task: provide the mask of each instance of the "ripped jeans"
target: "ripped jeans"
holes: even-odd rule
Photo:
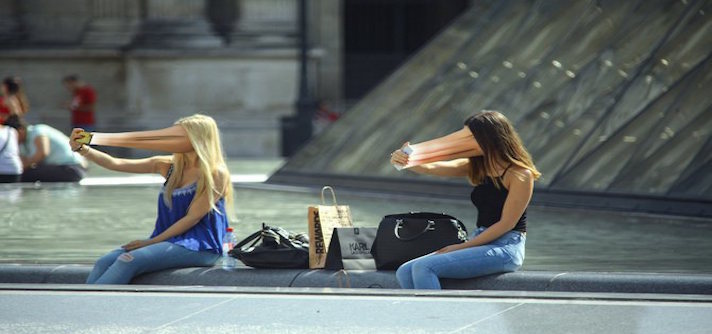
[[[477,277],[496,273],[517,271],[522,265],[525,253],[525,235],[517,231],[509,231],[496,240],[488,244],[464,249],[443,254],[437,254],[433,253],[417,258],[405,263],[398,268],[396,275],[400,286],[405,289],[441,289],[439,278],[453,278],[460,279]],[[470,238],[470,240],[487,228],[481,227],[476,229]]]
[[[127,252],[123,249],[116,249],[106,254],[97,261],[86,282],[88,284],[128,284],[134,277],[144,273],[152,272],[170,268],[175,268],[199,266],[212,266],[220,258],[219,254],[203,251],[193,251],[169,242],[161,242]]]

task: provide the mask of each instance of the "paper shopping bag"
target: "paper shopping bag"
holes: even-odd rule
[[[309,255],[309,267],[313,269],[316,268],[324,268],[326,257],[334,228],[339,227],[353,227],[349,205],[337,205],[334,189],[328,185],[322,188],[321,197],[322,205],[310,206],[308,210]],[[333,201],[333,205],[326,205],[324,194],[327,190],[331,191]]]

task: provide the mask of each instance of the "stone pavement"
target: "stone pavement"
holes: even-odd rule
[[[405,291],[401,290],[273,288],[57,285],[46,284],[0,284],[0,333],[22,334],[27,333],[232,333],[532,333],[708,333],[711,325],[712,296],[580,293],[557,293],[474,291]]]

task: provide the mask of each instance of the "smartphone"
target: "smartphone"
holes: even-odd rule
[[[407,155],[410,155],[413,151],[412,147],[409,145],[408,145],[400,150]],[[394,168],[400,171],[401,170],[405,168],[405,166],[397,164],[393,164]]]
[[[93,136],[93,134],[89,132],[83,131],[79,133],[81,136],[80,138],[76,139],[76,142],[83,144],[89,145]]]

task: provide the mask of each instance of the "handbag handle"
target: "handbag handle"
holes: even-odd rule
[[[266,228],[268,228],[265,223],[262,223],[262,229],[253,233],[241,241],[234,245],[233,249],[237,249],[240,250],[247,244],[251,242],[252,242],[249,247],[253,247],[254,246],[262,239],[263,233]]]
[[[232,249],[237,249],[239,250],[247,244],[251,242],[253,242],[253,243],[250,247],[254,246],[254,244],[260,240],[261,240],[262,234],[262,230],[255,232],[235,245]]]
[[[321,201],[324,206],[325,204],[325,200],[324,193],[326,190],[330,190],[331,192],[333,203],[334,207],[335,206],[339,205],[337,203],[334,189],[330,186],[324,186],[321,191]]]
[[[405,238],[401,237],[399,233],[399,229],[402,228],[404,221],[401,219],[397,219],[396,224],[394,228],[394,233],[396,237],[400,240],[405,241],[410,241],[415,239],[421,236],[426,233],[426,232],[435,230],[435,222],[432,220],[427,220],[427,224],[426,226],[421,232],[414,236],[409,238]]]

